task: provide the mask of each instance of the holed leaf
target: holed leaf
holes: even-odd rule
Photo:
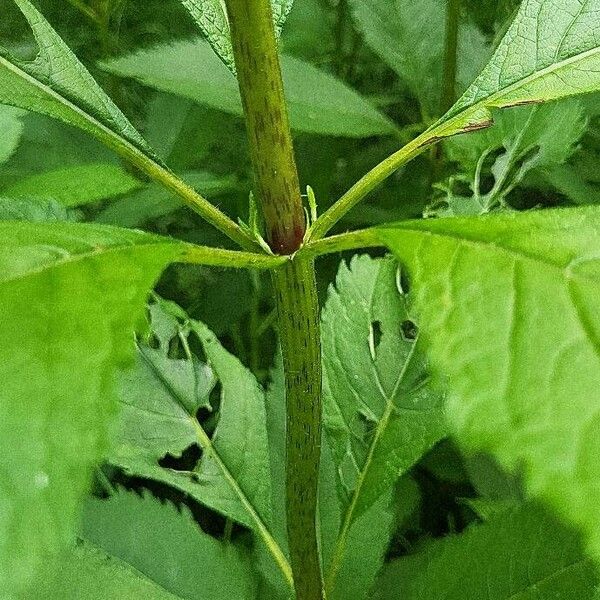
[[[125,375],[120,385],[120,398],[123,409],[120,433],[109,458],[110,462],[131,474],[160,481],[186,492],[196,500],[255,531],[287,576],[290,567],[266,525],[271,512],[270,473],[265,415],[264,394],[251,372],[221,346],[215,336],[203,324],[189,320],[179,307],[162,301],[151,307],[152,329],[158,344],[157,349],[140,340],[138,344],[137,365],[135,370]],[[176,470],[161,466],[158,462],[168,454],[177,457],[192,444],[200,446],[202,454],[197,464],[190,470]],[[201,407],[210,409],[209,397],[218,381],[220,387],[218,421],[212,432],[199,422],[196,415]],[[193,338],[199,341],[206,356],[206,361],[200,360],[189,351]],[[168,351],[173,342],[182,345],[186,353],[185,358],[172,358]]]
[[[380,236],[409,270],[415,291],[415,309],[421,321],[434,366],[447,380],[450,392],[446,412],[458,439],[467,451],[485,451],[493,454],[506,469],[522,471],[528,495],[545,500],[586,533],[592,553],[600,559],[600,531],[597,509],[600,499],[600,465],[597,458],[600,447],[600,261],[600,211],[596,208],[580,208],[400,223],[380,230]]]
[[[389,500],[393,488],[399,477],[418,461],[445,433],[440,396],[430,388],[428,374],[421,351],[416,327],[409,314],[406,296],[401,287],[398,265],[392,258],[374,260],[367,256],[353,258],[349,267],[341,265],[336,281],[336,286],[331,288],[322,316],[323,367],[324,377],[324,427],[331,447],[338,480],[342,514],[339,538],[332,553],[331,565],[325,565],[328,590],[333,591],[338,571],[342,566],[352,525],[383,497]],[[386,502],[382,502],[381,511],[386,510]]]
[[[0,337],[3,341],[0,353],[0,451],[3,455],[0,485],[0,597],[10,597],[26,586],[35,570],[72,542],[81,501],[88,489],[91,468],[107,448],[107,426],[115,411],[114,378],[116,369],[133,358],[132,330],[143,308],[146,294],[163,267],[181,251],[182,244],[151,235],[107,227],[64,223],[44,224],[0,222]]]

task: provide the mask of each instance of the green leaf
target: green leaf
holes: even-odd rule
[[[33,62],[18,61],[0,48],[0,103],[5,103],[50,116],[89,133],[154,179],[160,181],[169,189],[187,200],[207,221],[246,248],[251,247],[253,242],[226,216],[174,176],[160,161],[148,145],[87,71],[29,0],[14,0],[31,26],[39,47],[39,54]]]
[[[548,502],[563,516],[584,531],[591,551],[600,559],[600,529],[596,511],[600,500],[600,466],[597,460],[600,443],[600,402],[600,326],[598,304],[600,293],[600,211],[596,208],[579,208],[465,218],[428,220],[402,223],[380,230],[380,237],[409,269],[415,291],[415,311],[420,318],[433,365],[448,382],[450,393],[446,412],[457,438],[468,452],[489,451],[508,471],[522,471],[528,495]]]
[[[39,54],[33,62],[19,61],[0,48],[0,102],[47,115],[84,130],[111,147],[124,149],[131,153],[144,153],[152,156],[152,151],[122,113],[97,84],[94,79],[29,0],[14,0],[33,30],[39,49]]]
[[[332,450],[343,508],[343,515],[339,539],[332,556],[328,585],[332,589],[343,558],[351,525],[383,496],[389,496],[396,481],[404,473],[445,434],[440,397],[430,389],[426,367],[416,337],[416,327],[410,319],[406,298],[401,289],[398,265],[392,258],[374,260],[367,256],[353,258],[349,268],[344,264],[340,265],[335,287],[331,288],[322,316],[324,427]]]
[[[145,296],[163,267],[181,252],[182,244],[138,232],[98,226],[65,223],[39,224],[10,222],[0,224],[0,303],[2,307],[0,365],[0,452],[3,456],[0,485],[0,597],[11,597],[27,585],[35,571],[72,542],[82,499],[88,490],[91,466],[102,457],[107,445],[107,427],[115,411],[114,372],[133,358],[132,331],[144,305]]]
[[[101,66],[109,72],[126,77],[131,77],[153,88],[178,95],[226,112],[241,116],[243,112],[236,79],[216,58],[207,43],[201,40],[185,40],[140,51],[136,53],[104,62]],[[393,133],[395,129],[393,124],[364,99],[338,79],[319,70],[303,60],[289,56],[282,56],[282,69],[292,128],[299,131],[328,135],[359,137]]]
[[[599,6],[597,0],[524,0],[514,21],[487,66],[454,106],[430,131],[435,137],[446,137],[460,132],[486,127],[491,123],[491,109],[508,107],[523,104],[543,102],[594,91],[600,89],[600,44],[596,32]]]
[[[416,340],[416,326],[411,322],[405,295],[401,292],[399,267],[392,258],[374,260],[367,256],[355,256],[349,266],[341,264],[334,287],[330,288],[322,316],[324,391],[324,427],[333,451],[342,496],[352,512],[352,520],[358,517],[429,449],[444,435],[440,396],[430,389],[426,367]]]
[[[391,486],[349,529],[335,587],[328,596],[332,600],[359,599],[365,597],[382,565],[391,534],[394,515],[391,504]],[[282,358],[279,352],[274,369],[271,373],[271,382],[267,394],[267,419],[271,468],[273,511],[270,523],[271,529],[282,548],[287,549],[287,540],[285,510],[285,388]],[[335,549],[343,516],[343,504],[340,500],[337,485],[336,466],[329,446],[325,439],[322,446],[318,521],[321,539],[321,552],[323,564],[329,566]],[[264,550],[259,549],[258,562],[261,570],[273,587],[265,597],[287,598],[290,593],[280,575],[274,572],[271,561],[266,561]]]
[[[124,227],[139,227],[151,220],[171,213],[181,208],[184,204],[181,199],[171,194],[164,187],[157,184],[150,184],[144,188],[124,198],[116,199],[97,215],[95,220],[100,223],[118,225]],[[202,194],[208,197],[216,196],[236,190],[239,184],[234,176],[220,176],[204,171],[191,171],[181,175],[182,180]]]
[[[353,15],[368,44],[406,83],[413,95],[420,101],[423,111],[430,117],[438,116],[441,100],[443,75],[444,35],[447,0],[422,0],[418,3],[383,0],[349,0]],[[490,54],[489,47],[483,34],[470,21],[462,20],[459,33],[457,84],[460,92],[464,91],[481,70]]]
[[[229,24],[224,1],[220,0],[180,0],[189,12],[210,44],[215,53],[219,57],[232,73],[235,73],[235,65]],[[284,24],[292,8],[294,0],[271,0],[276,37],[279,37]]]
[[[479,526],[473,526],[463,533],[428,544],[422,551],[413,556],[389,562],[375,587],[374,600],[479,600],[486,598],[493,600],[592,600],[598,579],[590,560],[584,556],[578,537],[538,508],[526,506],[517,510],[506,512]]]
[[[233,356],[224,349],[213,334],[201,323],[190,321],[180,309],[168,303],[162,302],[151,307],[152,327],[159,345],[157,349],[139,341],[136,369],[125,375],[121,383],[120,397],[122,408],[120,432],[108,460],[132,475],[153,479],[182,490],[201,503],[254,530],[283,570],[287,562],[266,526],[271,510],[269,461],[265,420],[264,394],[253,375]],[[191,471],[176,471],[159,465],[159,461],[167,454],[178,456],[193,443],[202,449],[202,457]],[[196,419],[198,408],[210,406],[207,400],[217,381],[220,385],[220,405],[217,424],[209,429]],[[186,349],[186,359],[169,358],[169,346],[176,341]],[[200,342],[207,359],[204,363],[188,352],[192,340]]]
[[[0,140],[0,164],[6,162],[13,154],[20,142],[24,127],[20,118],[21,114],[21,110],[8,106],[4,106],[0,105],[0,131],[2,131],[2,137]]]
[[[574,99],[560,102],[532,107],[520,107],[494,112],[494,124],[490,129],[449,138],[445,144],[449,159],[460,163],[464,170],[464,176],[460,180],[467,180],[473,192],[473,200],[480,213],[488,212],[506,201],[507,197],[516,186],[527,183],[524,179],[533,172],[553,171],[555,167],[567,161],[587,127],[582,105]],[[481,188],[481,179],[487,175],[492,175],[494,186],[484,194]],[[443,216],[452,216],[460,211],[464,206],[453,205],[450,193],[448,200],[450,211],[445,210]],[[492,162],[488,174],[486,165],[491,161],[486,161],[486,157],[497,154],[497,158]]]
[[[28,198],[5,198],[0,196],[0,221],[19,221],[42,222],[65,221],[72,220],[66,208],[61,204],[52,199]]]
[[[162,504],[147,493],[141,497],[133,493],[121,492],[106,500],[94,499],[88,502],[84,515],[83,537],[112,555],[126,562],[170,592],[184,599],[195,600],[202,598],[213,600],[226,599],[253,600],[256,596],[256,578],[251,567],[248,554],[231,542],[222,542],[202,531],[185,505],[179,510],[169,503]]]
[[[54,199],[68,207],[74,207],[125,194],[140,188],[143,184],[116,164],[104,163],[96,163],[62,168],[30,176],[15,183],[0,191],[4,195],[13,197],[34,196],[39,198]]]
[[[392,505],[392,486],[388,486],[384,493],[359,517],[352,524],[346,534],[343,551],[339,557],[335,558],[338,551],[339,533],[343,525],[345,503],[340,500],[337,485],[336,467],[329,445],[325,443],[322,448],[319,505],[319,517],[322,561],[325,566],[324,573],[327,582],[330,576],[329,567],[335,559],[339,561],[334,579],[328,583],[327,598],[332,600],[361,599],[365,598],[383,564],[385,555],[391,538],[394,521],[394,511]]]
[[[32,600],[56,600],[60,598],[66,600],[130,600],[137,598],[143,598],[147,600],[176,600],[177,597],[169,593],[120,560],[106,554],[90,544],[79,544],[60,562],[55,572],[44,578],[40,578],[35,589],[28,597]]]

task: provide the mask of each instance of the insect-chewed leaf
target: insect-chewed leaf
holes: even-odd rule
[[[446,414],[459,441],[467,451],[491,452],[506,469],[522,471],[528,495],[548,501],[560,514],[584,530],[592,552],[600,560],[600,531],[597,508],[600,503],[600,464],[597,460],[600,444],[600,209],[580,208],[497,215],[477,218],[449,218],[400,223],[380,230],[380,235],[411,274],[415,296],[415,306],[435,369],[446,377],[450,391]]]

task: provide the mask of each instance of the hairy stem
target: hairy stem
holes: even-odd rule
[[[316,531],[317,489],[319,470],[321,431],[321,355],[318,304],[313,260],[297,258],[272,273],[276,296],[279,329],[284,365],[286,385],[286,489],[287,524],[292,569],[294,576],[297,600],[322,600],[323,589]]]
[[[318,304],[313,260],[290,257],[289,261],[272,273],[278,313],[278,327],[284,363],[286,395],[286,504],[288,539],[293,577],[297,600],[323,600],[323,588],[316,529],[317,490],[320,455],[321,406],[321,357]],[[294,254],[302,244],[306,225],[285,102],[270,0],[226,0],[235,59],[259,201],[262,208],[269,246],[278,254]]]
[[[235,251],[225,249],[188,244],[179,258],[180,262],[210,266],[228,268],[241,268],[263,270],[267,270],[276,268],[288,261],[289,257],[247,252]]]
[[[283,87],[270,4],[269,0],[227,0],[227,4],[236,66],[250,145],[250,152],[255,175],[258,198],[261,205],[267,230],[267,241],[275,253],[289,254],[298,249],[302,242],[305,230],[305,218],[294,155],[288,116],[284,98]]]

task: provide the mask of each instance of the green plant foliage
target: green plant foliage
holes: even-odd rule
[[[61,560],[54,573],[46,578],[40,579],[35,589],[28,597],[32,600],[55,600],[59,598],[71,600],[129,600],[133,598],[144,598],[148,600],[176,600],[177,597],[169,593],[126,564],[89,544],[79,544]]]
[[[487,66],[453,107],[434,127],[435,135],[442,137],[487,126],[491,121],[490,109],[508,107],[523,104],[538,103],[594,91],[600,86],[600,46],[595,33],[598,7],[594,1],[563,0],[558,4],[551,0],[524,0],[517,16]]]
[[[26,178],[0,191],[4,195],[12,197],[35,196],[42,198],[57,200],[66,207],[74,207],[114,197],[134,191],[143,185],[140,181],[115,164],[88,164],[54,170]]]
[[[113,383],[115,371],[132,359],[130,338],[148,291],[162,268],[180,252],[180,245],[148,234],[89,225],[67,224],[0,223],[0,299],[4,314],[0,324],[0,335],[4,341],[1,352],[0,433],[3,467],[0,479],[0,502],[2,509],[0,544],[0,595],[7,597],[26,586],[35,570],[62,551],[73,538],[81,502],[89,487],[90,469],[107,448],[107,427],[115,410]]]
[[[354,16],[367,42],[379,56],[397,72],[420,103],[424,113],[429,119],[439,115],[441,99],[444,44],[444,33],[446,14],[446,0],[427,0],[416,3],[404,2],[390,2],[386,0],[350,0]],[[490,53],[486,38],[477,27],[465,19],[460,28],[458,55],[459,64],[457,80],[461,93],[468,87],[479,73]],[[416,55],[420,60],[413,60]]]
[[[67,209],[60,203],[52,199],[29,198],[8,198],[0,197],[0,221],[22,221],[41,222],[64,221],[72,220]]]
[[[560,102],[530,107],[518,107],[494,112],[494,124],[491,128],[468,135],[464,134],[448,139],[445,144],[449,159],[458,162],[465,171],[456,178],[462,183],[468,183],[473,195],[469,197],[456,197],[450,188],[446,196],[442,210],[436,209],[435,214],[442,216],[460,215],[470,210],[471,214],[482,214],[507,203],[509,195],[518,185],[527,184],[528,175],[554,173],[557,166],[564,164],[573,153],[586,128],[586,120],[582,106],[575,99]],[[483,189],[485,181],[490,176],[494,185],[489,185],[487,190]]]
[[[225,8],[221,0],[180,0],[190,13],[215,52],[232,73],[235,73],[235,68],[229,23]],[[294,0],[272,0],[273,20],[277,36],[279,37],[284,24],[292,8]]]
[[[201,40],[188,40],[166,45],[162,45],[102,63],[102,68],[120,76],[134,78],[144,84],[162,91],[170,92],[223,111],[238,115],[242,115],[242,107],[236,79],[216,58],[208,44]],[[320,134],[359,137],[394,133],[394,125],[365,99],[334,77],[295,57],[282,56],[282,69],[292,128],[301,131]]]
[[[331,289],[322,315],[324,382],[324,425],[332,450],[338,473],[341,496],[346,506],[348,525],[366,511],[405,472],[444,435],[441,400],[431,389],[424,359],[417,341],[417,327],[411,320],[406,298],[401,288],[399,267],[393,259],[377,260],[364,256],[354,258],[348,268],[342,264],[335,284]],[[343,324],[339,320],[339,315],[346,315]]]
[[[381,236],[409,270],[415,290],[415,309],[423,323],[433,363],[451,387],[446,410],[454,431],[467,451],[488,451],[510,470],[522,470],[529,496],[545,500],[586,533],[589,549],[600,557],[600,533],[596,516],[598,469],[596,457],[600,440],[598,426],[598,327],[596,306],[598,294],[598,231],[600,216],[596,208],[496,215],[485,218],[465,218],[429,220],[403,224],[381,230]]]
[[[339,535],[331,554],[330,573],[325,583],[333,590],[351,535],[374,533],[377,522],[389,529],[391,523],[385,517],[394,483],[429,449],[445,434],[440,397],[430,389],[426,367],[417,342],[416,326],[410,320],[405,297],[401,288],[399,267],[393,259],[376,260],[363,256],[354,258],[349,267],[342,265],[323,311],[322,322],[324,382],[324,425],[331,448],[340,500]],[[373,505],[378,505],[378,518],[361,520]],[[384,532],[379,531],[378,540],[387,538]],[[350,526],[359,521],[353,534]]]
[[[136,227],[143,226],[147,221],[170,214],[184,205],[181,199],[171,194],[161,186],[154,184],[149,184],[140,190],[111,202],[95,217],[97,222],[127,227]],[[181,178],[200,193],[210,198],[220,196],[237,189],[238,185],[237,179],[233,176],[219,176],[203,171],[191,171],[182,174]]]
[[[23,124],[21,120],[21,111],[12,107],[0,105],[0,131],[2,131],[2,138],[0,142],[0,164],[6,162],[12,155],[18,146],[22,136],[23,130]]]
[[[498,600],[520,599],[524,600],[565,599],[589,600],[593,598],[598,579],[593,564],[583,553],[577,536],[537,507],[526,505],[497,516],[484,525],[473,526],[461,534],[428,544],[413,556],[393,561],[387,565],[378,582],[373,598],[377,600],[390,600],[400,598],[408,600],[479,600],[483,598]]]
[[[251,567],[247,553],[230,541],[220,541],[203,532],[194,521],[188,509],[184,507],[180,510],[170,504],[163,504],[147,494],[140,497],[132,493],[119,492],[107,500],[92,500],[86,505],[82,536],[113,556],[117,557],[153,579],[165,589],[186,600],[195,600],[198,596],[198,591],[202,589],[202,596],[214,600],[235,598],[241,600],[256,598],[256,579]],[[191,561],[190,557],[201,557],[203,566]]]
[[[89,73],[29,0],[14,0],[31,26],[38,44],[39,53],[33,62],[19,61],[5,51],[0,52],[0,102],[47,115],[84,130],[113,148],[131,146],[131,150],[151,154],[149,147],[117,107],[102,90]]]
[[[123,377],[120,388],[122,413],[120,433],[108,461],[133,475],[163,482],[185,492],[203,504],[237,522],[252,528],[279,560],[285,560],[266,526],[271,514],[270,470],[265,421],[264,394],[253,375],[219,344],[214,335],[201,323],[190,321],[179,308],[162,302],[151,307],[152,326],[158,345],[156,349],[142,342],[138,343],[137,367]],[[176,471],[159,465],[159,461],[167,455],[178,456],[192,444],[197,444],[204,451],[198,463],[191,471]],[[211,435],[195,418],[199,408],[210,409],[209,397],[218,381],[220,386],[218,422]],[[169,357],[169,344],[176,340],[189,352],[189,336],[195,336],[202,346],[208,362],[200,362],[192,353],[182,358]]]

